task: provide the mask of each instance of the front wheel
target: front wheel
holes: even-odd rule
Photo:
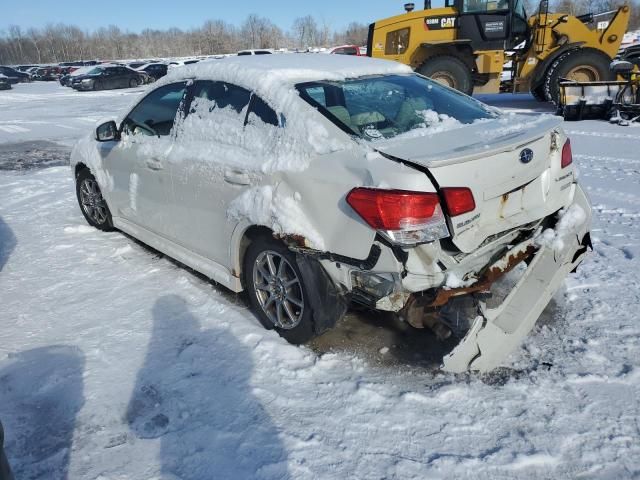
[[[259,237],[250,244],[244,257],[244,282],[252,309],[264,327],[268,329],[274,329],[290,343],[299,344],[307,342],[315,336],[313,320],[313,313],[303,276],[298,267],[295,254],[283,244],[275,239],[266,237]]]
[[[544,92],[547,100],[558,106],[560,94],[560,80],[565,79],[580,82],[590,82],[614,80],[615,76],[610,70],[611,59],[603,53],[595,49],[583,48],[569,51],[563,54],[556,60],[552,64],[546,74],[544,86]]]
[[[107,204],[102,195],[98,184],[95,178],[88,169],[81,170],[76,179],[76,192],[78,201],[82,212],[86,220],[91,226],[104,231],[108,231],[113,229],[112,217]]]

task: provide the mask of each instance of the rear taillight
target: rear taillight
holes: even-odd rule
[[[414,192],[401,190],[388,190],[369,188],[354,188],[347,196],[347,202],[369,226],[379,231],[394,243],[405,245],[414,245],[434,241],[449,235],[437,193]]]
[[[561,168],[565,168],[570,165],[571,165],[573,160],[572,157],[572,151],[570,141],[568,138],[567,140],[563,147],[562,152],[561,164]]]
[[[453,217],[474,211],[476,206],[472,191],[466,187],[447,187],[441,189],[442,193],[444,197],[449,215]]]

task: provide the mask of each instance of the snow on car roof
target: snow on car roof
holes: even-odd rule
[[[377,74],[390,74],[409,73],[413,72],[408,66],[395,62],[370,58],[354,59],[347,57],[320,57],[316,55],[304,54],[291,54],[287,55],[227,57],[222,62],[208,63],[201,63],[187,66],[183,69],[170,73],[169,80],[175,80],[181,78],[218,79],[222,76],[226,77],[228,72],[233,72],[238,79],[250,79],[253,84],[258,77],[260,83],[275,80],[284,83],[293,84],[307,81],[322,80],[339,80]]]
[[[304,82],[324,80],[337,81],[371,75],[412,73],[410,67],[396,62],[367,58],[353,58],[346,56],[322,56],[310,54],[283,54],[281,55],[267,55],[230,57],[214,62],[205,62],[186,66],[172,71],[157,83],[160,85],[185,79],[216,80],[228,82],[254,91],[275,108],[283,110],[290,99],[293,85]]]

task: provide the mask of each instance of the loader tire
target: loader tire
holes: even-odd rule
[[[561,79],[566,79],[585,82],[596,81],[605,81],[614,80],[615,76],[610,70],[611,59],[605,54],[595,49],[584,48],[572,50],[563,54],[556,60],[552,63],[547,72],[544,85],[544,91],[546,99],[556,105],[558,105],[559,99],[559,83]]]
[[[544,84],[542,84],[530,90],[531,95],[539,102],[546,102],[547,100],[544,91]]]
[[[440,83],[460,91],[468,95],[472,95],[474,86],[471,71],[465,63],[457,57],[451,56],[437,56],[429,59],[421,66],[416,70],[420,74],[430,78]]]

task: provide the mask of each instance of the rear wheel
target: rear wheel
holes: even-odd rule
[[[138,81],[132,78],[129,82],[129,86],[130,88],[134,88],[138,86],[139,85]]]
[[[593,49],[576,49],[568,52],[562,55],[550,66],[545,78],[544,89],[546,99],[558,106],[559,98],[559,82],[563,79],[572,80],[582,82],[607,81],[615,78],[614,74],[609,69],[611,61],[605,54]]]
[[[471,72],[467,65],[457,57],[449,56],[437,56],[427,60],[422,66],[417,69],[417,72],[438,82],[469,95],[473,94],[473,81]]]
[[[303,277],[298,267],[295,255],[283,244],[275,239],[267,237],[258,237],[249,245],[244,260],[244,283],[249,296],[250,303],[256,315],[265,328],[274,329],[290,343],[299,344],[307,342],[314,337],[313,314]]]
[[[106,202],[102,196],[99,186],[95,178],[88,169],[82,169],[79,173],[76,179],[76,192],[78,201],[82,212],[87,222],[92,226],[101,230],[108,231],[113,229],[112,217],[110,211]]]

